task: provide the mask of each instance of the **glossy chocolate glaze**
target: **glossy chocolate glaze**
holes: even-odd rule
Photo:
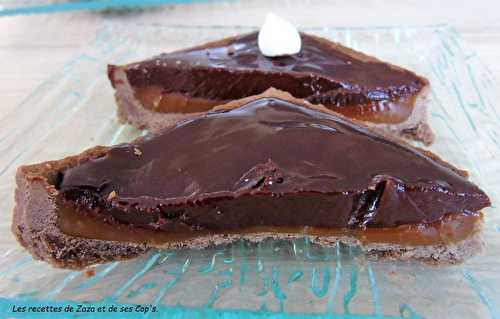
[[[359,53],[310,35],[302,34],[302,48],[300,53],[289,56],[270,58],[263,56],[258,49],[256,32],[203,46],[161,55],[152,59],[126,66],[127,78],[133,87],[162,86],[165,93],[179,93],[194,97],[217,101],[231,100],[259,94],[272,87],[286,91],[299,98],[304,98],[313,103],[319,103],[350,116],[369,120],[368,112],[392,113],[390,119],[401,122],[411,113],[412,97],[427,84],[427,80],[407,70],[395,67]],[[382,102],[392,101],[397,104],[408,104],[410,109],[398,115],[397,105]],[[110,77],[112,81],[114,67],[110,67]]]
[[[446,166],[416,150],[387,140],[355,124],[338,117],[274,98],[261,98],[234,110],[207,114],[200,118],[184,122],[157,135],[150,135],[132,144],[121,144],[111,148],[105,156],[86,162],[62,172],[59,187],[62,198],[80,213],[101,216],[111,222],[123,223],[149,229],[175,232],[182,231],[228,231],[260,226],[367,227],[390,227],[396,225],[438,221],[445,214],[460,214],[476,212],[489,204],[489,199],[479,188]]]

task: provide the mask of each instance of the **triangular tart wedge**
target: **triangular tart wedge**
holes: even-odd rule
[[[429,83],[427,79],[408,70],[388,63],[320,37],[302,33],[302,48],[298,54],[271,58],[262,55],[257,44],[258,32],[228,38],[175,52],[162,54],[147,60],[120,66],[110,65],[108,69],[109,78],[116,91],[119,118],[124,122],[143,128],[153,129],[169,125],[178,120],[211,110],[215,106],[237,99],[259,94],[272,87],[291,93],[294,97],[304,99],[314,104],[321,104],[330,109],[374,127],[382,128],[392,133],[421,141],[429,145],[434,137],[427,123],[426,107],[428,103]]]
[[[338,241],[351,245],[358,245],[370,255],[448,263],[459,262],[481,250],[482,208],[491,205],[488,196],[467,179],[467,174],[429,152],[412,147],[397,139],[385,136],[319,105],[313,105],[278,90],[269,90],[262,94],[231,102],[199,117],[181,122],[130,142],[108,147],[99,146],[62,160],[20,167],[17,174],[16,205],[12,229],[20,242],[36,257],[58,266],[77,269],[93,264],[137,256],[152,248],[202,248],[212,244],[227,243],[239,238],[257,241],[267,237],[290,238],[309,236],[312,241],[324,245],[335,245]]]

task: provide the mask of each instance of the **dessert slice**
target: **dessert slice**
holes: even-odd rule
[[[60,267],[81,268],[91,264],[136,256],[151,248],[200,248],[241,238],[257,241],[265,237],[288,238],[308,236],[316,243],[331,245],[338,241],[360,246],[370,254],[405,259],[411,258],[441,262],[458,262],[480,250],[481,209],[490,205],[487,195],[466,178],[467,174],[430,153],[380,135],[321,106],[315,106],[279,91],[270,90],[261,95],[232,102],[206,114],[133,141],[111,147],[96,147],[81,154],[60,160],[20,167],[17,176],[16,205],[12,229],[21,243],[36,257]]]
[[[257,43],[258,33],[254,32],[155,57],[141,62],[120,66],[108,66],[108,76],[115,90],[120,120],[141,128],[155,129],[208,110],[225,102],[261,93],[272,87],[291,93],[294,97],[304,99],[314,104],[319,104],[353,119],[360,120],[371,126],[380,128],[430,144],[434,138],[427,124],[426,108],[429,85],[426,79],[402,68],[383,62],[372,57],[319,37],[302,33],[302,47],[299,53],[280,57],[266,57],[260,51]]]

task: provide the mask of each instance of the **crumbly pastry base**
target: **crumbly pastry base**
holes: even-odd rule
[[[55,161],[29,166],[20,167],[16,174],[17,187],[15,194],[16,204],[11,228],[19,243],[23,246],[37,259],[51,263],[55,267],[75,269],[81,269],[96,263],[102,263],[131,258],[145,253],[149,248],[145,245],[107,241],[85,239],[66,235],[60,231],[57,222],[57,213],[58,209],[55,198],[58,193],[54,185],[58,170],[75,165],[79,162],[103,153],[106,148],[96,147],[78,156],[72,157],[59,161]]]
[[[198,116],[204,113],[166,113],[156,112],[145,108],[139,100],[134,95],[134,91],[129,82],[125,73],[122,69],[118,68],[114,71],[115,97],[118,107],[117,114],[119,121],[125,124],[129,124],[140,129],[146,129],[152,131],[156,131],[174,124],[181,120],[193,118]],[[408,119],[401,123],[395,124],[379,124],[367,122],[363,122],[364,125],[412,140],[419,141],[426,145],[432,144],[434,137],[432,131],[427,123],[427,106],[429,102],[430,88],[427,84],[418,94],[415,98],[415,103],[412,113]]]
[[[436,264],[452,264],[459,263],[470,257],[471,257],[482,251],[485,245],[480,234],[474,234],[468,238],[457,243],[446,245],[408,246],[403,246],[395,244],[379,243],[375,243],[364,245],[355,238],[351,237],[340,237],[308,236],[311,241],[322,246],[329,247],[337,245],[337,242],[352,246],[359,247],[366,253],[368,257],[376,259],[385,258],[396,260],[419,260],[427,263]],[[303,238],[305,235],[295,234],[285,234],[260,233],[248,235],[221,235],[202,237],[182,242],[169,244],[160,248],[169,248],[179,249],[183,248],[202,249],[212,245],[216,245],[227,244],[239,239],[248,240],[252,242],[259,242],[267,238],[282,239],[289,240]]]

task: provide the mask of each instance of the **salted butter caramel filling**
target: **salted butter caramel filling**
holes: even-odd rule
[[[162,93],[162,88],[158,86],[139,87],[135,89],[135,98],[147,109],[155,112],[164,113],[183,113],[187,114],[192,113],[204,112],[208,111],[217,105],[221,105],[227,101],[216,100],[212,100],[204,98],[199,98],[191,97],[187,95],[179,93]]]
[[[366,228],[332,228],[305,226],[298,227],[290,226],[278,226],[266,225],[247,227],[239,230],[223,231],[212,231],[208,230],[192,231],[181,230],[166,232],[160,230],[156,231],[123,224],[110,224],[99,218],[80,213],[70,208],[65,208],[58,211],[58,221],[61,231],[69,235],[90,239],[120,241],[138,243],[146,243],[152,246],[158,247],[197,238],[223,234],[248,236],[266,233],[280,235],[290,234],[300,236],[341,237],[350,237],[358,240],[363,244],[382,243],[406,246],[422,246],[426,245],[453,244],[465,239],[479,231],[483,223],[483,217],[481,213],[475,214],[451,214],[443,216],[440,220],[432,223],[407,224],[394,227]]]
[[[408,119],[412,113],[415,102],[415,96],[403,96],[398,98],[376,101],[366,101],[363,103],[353,101],[349,104],[337,105],[325,102],[325,106],[332,110],[351,118],[374,123],[379,123],[396,124],[401,123]],[[217,105],[225,104],[226,100],[193,97],[182,93],[165,93],[162,87],[154,85],[135,88],[135,97],[145,108],[154,112],[163,113],[181,113],[188,114],[208,111]],[[316,101],[320,103],[324,101]]]

